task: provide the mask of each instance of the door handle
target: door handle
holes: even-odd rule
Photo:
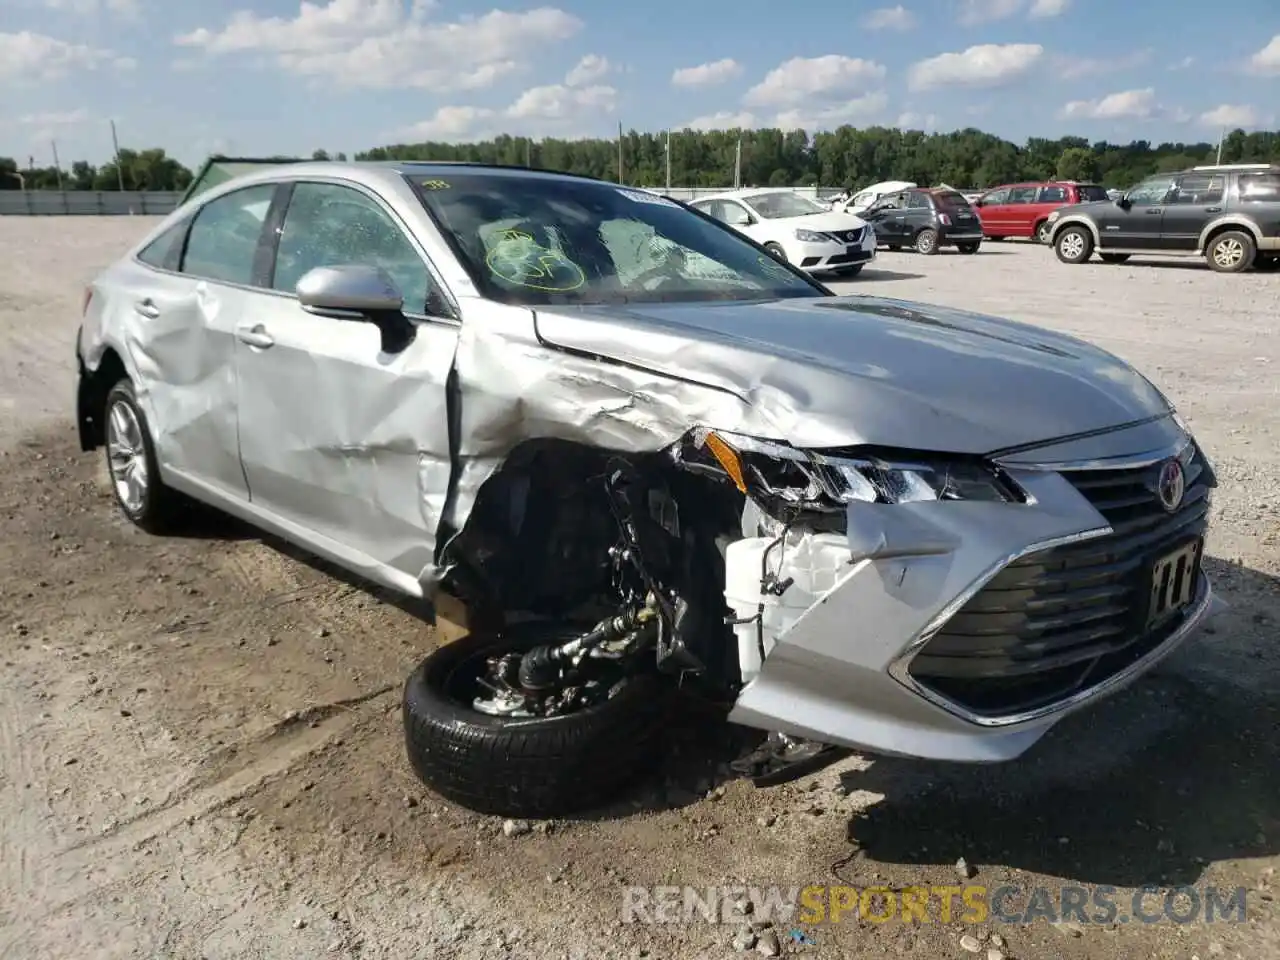
[[[266,331],[263,325],[259,324],[252,327],[237,327],[236,332],[237,339],[250,346],[263,349],[273,346],[275,341]]]
[[[1205,212],[1216,213],[1221,212],[1223,208],[1219,206],[1209,206],[1205,208]]]
[[[157,319],[160,315],[160,310],[150,298],[145,299],[135,302],[134,307],[135,312],[144,317],[151,319]]]
[[[1147,215],[1159,215],[1163,213],[1163,208],[1153,208],[1145,211]]]

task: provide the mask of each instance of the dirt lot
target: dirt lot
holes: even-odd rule
[[[122,524],[109,499],[98,458],[78,455],[69,416],[80,285],[150,223],[125,218],[0,220],[0,663],[0,958],[583,957],[715,958],[735,956],[736,925],[621,923],[623,884],[957,885],[956,858],[964,857],[983,886],[1114,885],[1123,917],[1135,886],[1247,886],[1247,923],[1051,924],[845,922],[804,927],[812,945],[783,941],[783,953],[820,957],[1002,955],[1020,959],[1280,957],[1280,915],[1272,898],[1280,852],[1280,654],[1280,279],[1273,275],[1218,276],[1197,265],[1064,266],[1039,247],[989,243],[978,256],[889,254],[847,289],[941,302],[1030,320],[1092,339],[1135,363],[1175,399],[1222,473],[1209,566],[1229,610],[1214,628],[1133,689],[1064,724],[1022,760],[987,770],[854,758],[795,784],[762,790],[737,780],[704,798],[724,753],[689,730],[674,731],[672,765],[609,811],[507,837],[500,824],[450,807],[417,785],[403,759],[398,711],[400,682],[434,638],[417,614],[215,516],[190,538],[157,541]]]

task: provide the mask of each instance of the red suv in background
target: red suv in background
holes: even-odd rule
[[[1044,243],[1048,236],[1042,236],[1050,213],[1063,206],[1109,199],[1106,190],[1099,185],[1078,183],[1074,181],[1050,181],[999,186],[987,191],[975,202],[985,238],[999,240],[1009,237],[1035,238]]]

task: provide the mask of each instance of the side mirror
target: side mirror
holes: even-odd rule
[[[321,316],[374,324],[380,330],[383,353],[397,353],[405,349],[414,338],[415,328],[403,312],[403,296],[386,270],[368,265],[348,264],[313,268],[300,278],[295,288],[299,303],[305,311]]]
[[[1127,196],[1123,194],[1114,199],[1114,204],[1122,209],[1129,209],[1131,203]]]
[[[739,227],[750,226],[755,222],[753,217],[749,214],[743,213],[735,217],[733,221],[733,225]]]
[[[985,198],[978,198],[973,202],[973,206],[980,208],[985,205]]]

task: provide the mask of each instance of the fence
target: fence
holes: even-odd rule
[[[47,215],[165,215],[175,209],[182,196],[181,192],[58,191],[44,190],[1,190],[0,195],[0,215],[38,216]]]

